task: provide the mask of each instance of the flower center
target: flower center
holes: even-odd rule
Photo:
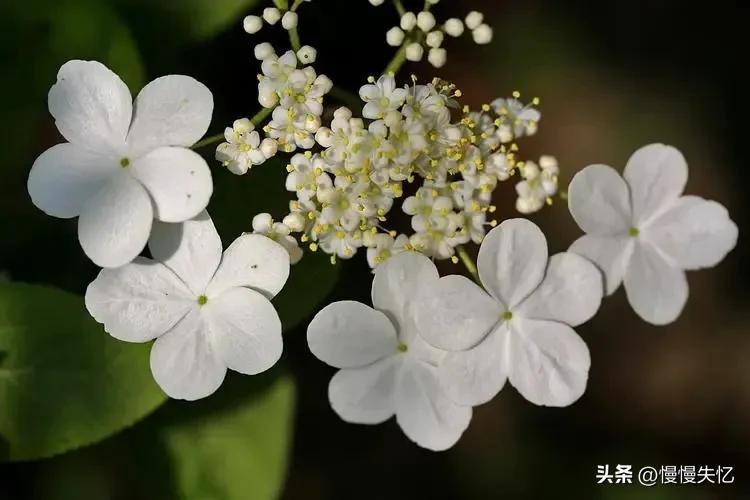
[[[197,300],[198,304],[202,306],[206,304],[208,300],[208,298],[204,295],[200,295]]]
[[[507,310],[503,312],[502,317],[503,320],[508,321],[512,319],[513,315],[513,313],[509,310]]]
[[[639,234],[639,229],[635,227],[630,227],[628,231],[629,236],[633,237],[637,237]]]
[[[129,158],[125,157],[123,157],[122,159],[121,157],[120,163],[119,161],[121,167],[124,168],[128,167],[130,163],[130,162]]]
[[[398,348],[397,348],[399,352],[404,353],[408,351],[408,347],[407,344],[403,343],[399,343]]]

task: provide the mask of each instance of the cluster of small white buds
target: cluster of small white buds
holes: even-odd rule
[[[492,41],[493,33],[492,28],[484,22],[484,15],[477,11],[472,11],[465,17],[465,23],[467,28],[472,31],[472,36],[475,43],[480,44],[488,44]]]
[[[289,254],[291,264],[295,264],[301,260],[303,252],[297,241],[291,234],[291,228],[282,222],[275,222],[270,214],[266,213],[262,213],[255,216],[252,221],[253,234],[261,234],[266,236],[281,245]]]
[[[241,175],[247,173],[252,166],[261,164],[276,154],[278,145],[276,141],[270,138],[261,139],[252,122],[247,117],[233,121],[233,127],[226,127],[224,135],[226,142],[221,143],[217,148],[215,157],[234,174]]]
[[[539,164],[529,161],[517,166],[521,176],[524,180],[516,185],[516,190],[518,197],[515,208],[521,213],[528,214],[540,210],[544,205],[552,202],[552,197],[557,193],[559,168],[556,158],[547,155],[539,157]]]
[[[282,27],[286,30],[292,30],[298,27],[298,14],[293,10],[281,10],[276,7],[268,7],[263,10],[262,16],[250,15],[246,16],[243,21],[243,29],[249,34],[255,34],[261,30],[264,22],[271,26],[276,25],[280,20]]]

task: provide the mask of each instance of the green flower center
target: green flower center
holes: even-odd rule
[[[204,295],[200,295],[197,300],[198,304],[202,306],[206,304],[208,300],[208,298]]]
[[[629,236],[633,237],[637,237],[639,234],[639,229],[635,227],[630,227],[628,231]]]
[[[123,157],[119,162],[121,167],[124,168],[128,167],[130,163],[130,162],[129,158],[125,157]]]
[[[398,351],[402,353],[404,353],[408,351],[408,346],[404,343],[399,343],[398,347]]]
[[[513,314],[511,311],[507,310],[503,312],[502,317],[503,320],[508,321],[512,319],[513,315]]]

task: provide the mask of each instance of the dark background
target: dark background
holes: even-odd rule
[[[463,102],[476,106],[519,89],[525,97],[540,96],[542,115],[539,134],[520,143],[524,158],[553,153],[560,162],[562,187],[588,163],[607,163],[620,170],[633,150],[652,141],[673,144],[685,154],[691,170],[687,191],[722,202],[741,229],[740,243],[717,269],[689,274],[690,300],[679,321],[661,328],[643,323],[629,308],[621,290],[606,301],[595,319],[578,329],[591,349],[592,365],[587,393],[572,408],[539,408],[525,401],[509,386],[492,402],[476,409],[471,426],[453,450],[437,454],[415,447],[392,421],[376,427],[350,425],[340,421],[327,404],[326,386],[333,372],[307,351],[303,327],[287,333],[284,365],[296,378],[298,399],[294,441],[283,499],[554,498],[702,500],[750,498],[750,314],[747,290],[749,250],[743,237],[750,212],[742,197],[747,185],[747,35],[749,12],[740,2],[628,1],[557,2],[552,0],[478,1],[442,1],[434,8],[438,18],[462,17],[471,9],[483,10],[495,33],[491,46],[475,46],[468,37],[447,40],[448,65],[438,72],[426,64],[409,64],[399,73],[402,84],[411,72],[426,80],[438,75],[457,84],[464,92]],[[77,246],[74,223],[46,217],[30,203],[25,187],[28,170],[37,155],[60,139],[46,110],[46,93],[59,65],[59,37],[79,35],[55,11],[59,2],[36,1],[51,14],[46,22],[31,23],[19,5],[4,5],[1,63],[0,144],[1,273],[7,279],[51,284],[81,294],[96,272]],[[122,18],[141,53],[145,81],[164,74],[185,72],[206,84],[214,93],[216,108],[210,134],[220,131],[233,119],[256,112],[256,64],[251,47],[273,32],[277,48],[285,43],[280,29],[250,38],[241,29],[241,16],[225,29],[197,40],[184,41],[174,19],[135,1],[108,1]],[[136,441],[138,426],[96,446],[46,461],[0,466],[0,499],[168,498],[170,489],[145,487],[120,452],[124,442],[148,455],[148,444]],[[354,92],[368,76],[382,70],[394,51],[384,43],[384,32],[398,20],[390,4],[373,9],[366,0],[314,0],[300,9],[301,42],[318,48],[317,70]],[[597,464],[735,466],[734,485],[690,485],[652,488],[595,485]],[[225,241],[248,229],[254,211],[237,209],[259,197],[249,182],[239,188],[230,174],[215,169],[216,197],[227,215],[222,234]],[[363,254],[341,265],[340,281],[327,301],[351,299],[369,302],[370,275]],[[580,233],[562,202],[531,217],[549,235],[551,251],[563,251]],[[515,193],[510,182],[497,190],[498,217],[511,217]],[[62,497],[51,482],[62,470],[70,487]],[[90,468],[93,449],[111,459]],[[280,191],[272,207],[284,207],[288,196]],[[408,8],[419,10],[421,0],[403,0]],[[443,272],[462,272],[458,266],[446,265]]]

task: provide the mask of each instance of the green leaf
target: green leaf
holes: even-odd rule
[[[16,283],[0,285],[0,416],[0,440],[3,444],[0,459],[25,460],[46,457],[98,441],[138,421],[165,401],[165,397],[151,377],[148,358],[149,346],[124,343],[113,339],[87,314],[82,297],[46,287]]]
[[[230,405],[222,404],[231,391],[227,391],[218,403],[219,408],[202,407],[181,404],[181,410],[187,412],[182,421],[164,427],[159,433],[172,461],[172,471],[177,498],[188,500],[271,500],[278,497],[285,476],[292,433],[294,402],[294,386],[290,377],[280,377],[270,386],[260,391],[246,392],[244,398],[237,401],[233,397]],[[244,381],[237,386],[243,390],[258,381]]]

